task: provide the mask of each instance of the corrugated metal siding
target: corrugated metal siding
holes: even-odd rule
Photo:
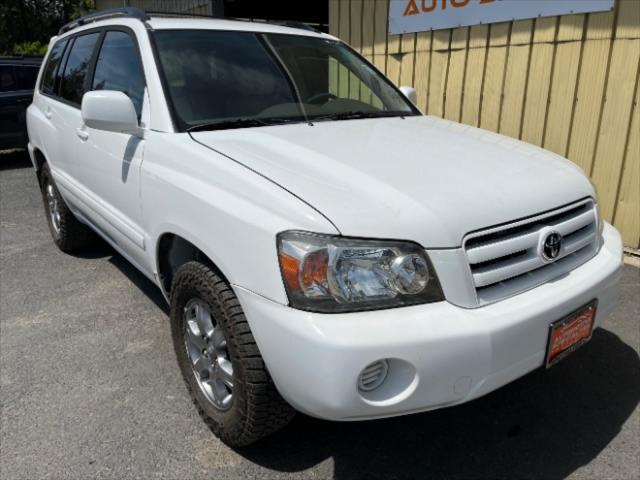
[[[350,43],[397,84],[412,85],[418,90],[418,105],[424,113],[443,117],[498,132],[536,144],[569,158],[583,168],[598,188],[601,214],[622,232],[626,246],[640,248],[640,121],[638,109],[638,82],[640,67],[640,0],[617,0],[614,12],[553,17],[392,36],[387,34],[388,0],[330,0],[330,32]],[[351,82],[337,71],[331,75],[337,76],[338,88],[348,88]]]

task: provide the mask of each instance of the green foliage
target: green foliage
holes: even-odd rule
[[[39,41],[35,41],[31,42],[24,42],[14,45],[12,55],[32,56],[43,56],[46,52],[47,48],[47,44],[44,44]]]
[[[0,0],[0,55],[10,55],[18,52],[29,51],[42,52],[42,47],[45,51],[51,37],[56,35],[61,26],[86,12],[95,8],[95,0]]]

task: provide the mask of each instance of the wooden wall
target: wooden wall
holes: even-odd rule
[[[350,43],[398,85],[413,85],[418,91],[418,107],[426,114],[435,115],[498,132],[541,146],[571,159],[590,175],[598,190],[601,214],[622,232],[626,246],[640,249],[640,118],[638,106],[638,82],[640,67],[640,0],[616,0],[615,11],[609,12],[543,18],[401,35],[387,35],[388,0],[330,0],[330,32]],[[349,84],[335,67],[331,72],[339,84]]]

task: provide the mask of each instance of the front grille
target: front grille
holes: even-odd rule
[[[598,251],[598,234],[597,215],[594,203],[590,199],[584,201],[524,220],[470,234],[465,238],[464,247],[471,273],[479,305],[491,303],[542,284],[575,268],[588,260]],[[545,260],[541,254],[542,237],[549,231],[559,232],[563,239],[562,246],[558,255],[553,261]]]

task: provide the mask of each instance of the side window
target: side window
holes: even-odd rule
[[[38,73],[38,68],[31,66],[21,66],[17,68],[18,89],[23,90],[34,90],[36,82]]]
[[[17,90],[17,84],[15,76],[13,67],[11,66],[2,65],[0,68],[0,92],[7,92]]]
[[[94,33],[77,37],[71,47],[61,79],[60,96],[74,104],[80,105],[82,97],[85,92],[85,79],[88,68],[99,33]]]
[[[135,107],[138,117],[141,115],[145,84],[145,79],[137,48],[132,37],[127,33],[119,31],[108,31],[105,36],[96,64],[92,90],[114,90],[123,92],[130,97]]]
[[[41,89],[43,93],[51,95],[55,94],[55,85],[56,75],[58,71],[58,67],[60,64],[67,41],[65,40],[55,44],[52,49],[48,57],[46,66],[44,71],[41,85]]]

